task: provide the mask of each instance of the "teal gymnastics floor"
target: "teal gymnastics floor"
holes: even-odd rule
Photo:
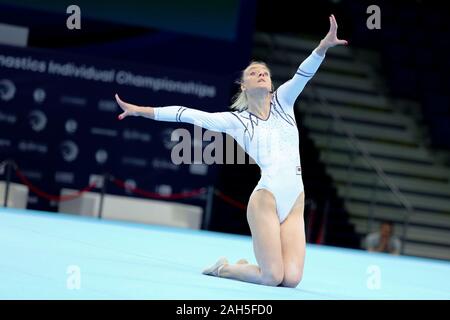
[[[255,263],[250,237],[217,233],[213,232],[134,224],[125,222],[100,220],[56,213],[0,208],[0,299],[171,299],[180,300],[267,299],[271,300],[286,299],[304,300],[351,299],[450,299],[450,262],[409,257],[397,257],[384,254],[308,244],[303,281],[296,288],[270,287],[201,275],[202,269],[216,261],[222,254],[234,262],[240,258],[247,258],[251,263]]]

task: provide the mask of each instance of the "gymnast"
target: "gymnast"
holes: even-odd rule
[[[257,265],[250,264],[247,260],[241,259],[234,264],[230,263],[225,257],[220,257],[216,263],[204,270],[202,274],[271,286],[296,287],[302,279],[305,259],[305,241],[304,211],[305,195],[301,173],[299,145],[299,134],[294,113],[294,104],[303,89],[319,68],[328,49],[337,45],[347,45],[348,41],[337,39],[337,23],[333,14],[329,16],[330,27],[327,34],[313,51],[301,64],[292,78],[274,90],[268,66],[262,62],[251,62],[241,74],[239,91],[233,100],[230,111],[210,113],[181,106],[149,107],[139,106],[124,102],[116,93],[115,99],[123,111],[117,118],[121,120],[128,116],[140,116],[159,121],[180,122],[199,125],[206,129],[225,133],[236,132],[232,136],[261,169],[261,177],[250,196],[247,208],[247,219],[250,228]]]

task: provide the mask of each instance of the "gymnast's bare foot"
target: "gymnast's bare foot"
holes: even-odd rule
[[[219,273],[222,268],[224,265],[228,265],[228,260],[224,257],[222,257],[218,259],[218,260],[215,264],[203,270],[202,274],[214,276],[219,276]]]
[[[248,264],[249,262],[245,259],[243,258],[239,260],[235,263],[238,264]]]

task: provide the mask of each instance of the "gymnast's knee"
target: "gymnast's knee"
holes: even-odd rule
[[[298,271],[291,271],[284,274],[284,277],[281,283],[281,286],[286,287],[293,288],[297,287],[300,283],[302,279],[302,272]]]
[[[282,283],[284,274],[282,266],[276,266],[274,267],[273,267],[268,270],[263,270],[262,277],[262,283],[263,285],[272,286],[277,286],[281,284]]]

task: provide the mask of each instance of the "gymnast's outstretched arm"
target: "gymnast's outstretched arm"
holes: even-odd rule
[[[349,43],[345,40],[339,40],[337,37],[337,23],[334,15],[329,16],[330,24],[330,28],[325,38],[320,41],[320,43],[306,59],[302,62],[293,78],[281,85],[277,90],[277,98],[283,101],[283,107],[285,106],[289,108],[293,107],[295,101],[302,91],[307,83],[314,75],[320,66],[328,49],[337,45],[346,45]]]
[[[240,124],[235,115],[228,111],[226,112],[217,112],[211,113],[194,109],[181,106],[149,107],[145,107],[139,106],[122,101],[116,93],[115,99],[124,112],[118,116],[119,121],[123,119],[127,116],[140,116],[159,121],[178,122],[189,123],[200,126],[206,129],[221,132],[239,128]]]

